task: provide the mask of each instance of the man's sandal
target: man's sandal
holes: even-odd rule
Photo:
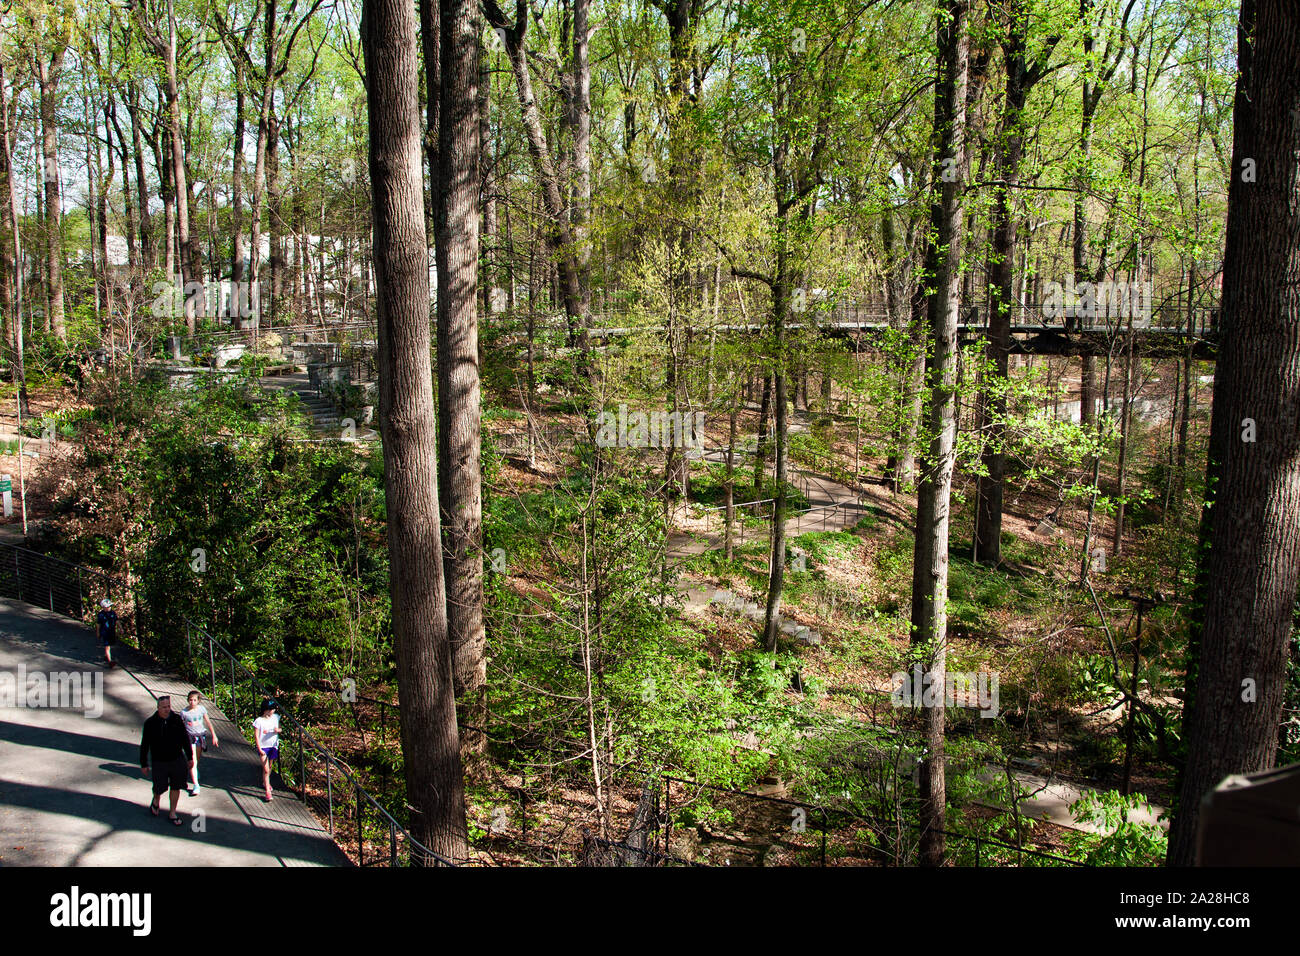
[[[160,813],[160,808],[159,804],[155,801],[151,801],[150,807],[149,807],[151,815],[155,817],[158,817]]]
[[[169,817],[170,822],[176,826],[180,826],[184,823],[182,819],[179,815],[174,817]]]

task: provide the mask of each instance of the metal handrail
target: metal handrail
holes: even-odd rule
[[[114,591],[108,573],[17,546],[0,543],[0,594],[80,620],[86,609],[92,607],[95,594],[109,596]],[[436,865],[454,866],[458,864],[425,847],[371,794],[364,788],[351,770],[335,755],[319,743],[291,713],[281,707],[281,713],[298,739],[301,795],[304,805],[307,801],[305,774],[301,772],[305,747],[309,747],[326,762],[330,833],[334,835],[334,773],[338,772],[357,797],[358,844],[363,855],[361,805],[367,803],[388,823],[391,865],[398,862],[396,847],[399,833],[406,840],[413,854],[419,854]],[[194,666],[193,635],[195,631],[207,639],[211,682],[214,699],[216,690],[216,651],[220,650],[230,664],[232,705],[235,701],[235,677],[240,677],[264,697],[272,696],[252,672],[238,661],[233,653],[203,628],[183,616],[186,627],[186,667]],[[135,640],[140,643],[138,626]]]
[[[54,556],[9,544],[0,544],[0,554],[5,555],[0,561],[0,594],[71,617],[82,619],[86,608],[93,606],[95,593],[105,598],[111,596],[113,589],[108,575],[103,571],[84,567]],[[5,586],[12,582],[12,595]],[[33,600],[43,592],[44,600]]]
[[[356,795],[370,804],[389,823],[390,843],[395,848],[390,858],[396,863],[395,841],[397,833],[401,833],[411,846],[439,865],[454,866],[459,865],[426,847],[412,836],[408,829],[399,822],[361,784],[354,774],[330,751],[317,742],[301,723],[285,707],[279,706],[278,710],[282,719],[287,719],[293,728],[297,728],[301,764],[301,748],[304,741],[333,767],[347,779]],[[276,697],[222,643],[182,614],[187,630],[187,646],[195,630],[209,642],[210,677],[215,698],[216,676],[214,650],[220,650],[230,662],[232,675],[238,670],[263,698]],[[305,781],[300,780],[303,801],[306,802]],[[330,816],[333,820],[332,789],[330,795]],[[192,651],[187,656],[187,663],[192,662]],[[232,710],[234,702],[234,689],[232,681]],[[360,830],[360,813],[358,809],[358,830]],[[361,840],[359,831],[357,840],[360,846]]]
[[[803,808],[817,813],[821,823],[821,865],[825,867],[828,826],[827,822],[829,814],[842,811],[829,810],[823,805],[760,794],[756,794],[664,774],[662,778],[666,787],[672,782],[747,799]],[[1015,851],[1020,855],[1027,855],[1084,868],[1088,864],[1042,851],[1021,847],[984,835],[958,832],[945,829],[941,831],[946,837],[975,842],[975,866],[980,867],[980,849],[987,845]],[[922,823],[910,821],[899,821],[910,829],[925,829]],[[672,818],[669,810],[665,827],[667,837],[671,836]],[[849,814],[851,819],[862,819]]]

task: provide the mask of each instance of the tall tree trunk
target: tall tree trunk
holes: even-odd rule
[[[764,623],[764,647],[770,653],[776,652],[785,560],[785,533],[788,415],[786,389],[788,366],[784,337],[784,321],[789,305],[789,280],[785,262],[786,253],[785,212],[778,211],[777,276],[772,288],[774,332],[773,357],[775,365],[773,375],[775,448],[775,497],[772,510],[772,530],[768,587]]]
[[[1234,110],[1234,138],[1220,319],[1222,332],[1216,370],[1201,555],[1198,577],[1199,616],[1193,622],[1186,737],[1189,752],[1182,781],[1180,808],[1170,831],[1168,864],[1185,866],[1194,862],[1200,800],[1226,776],[1263,770],[1274,766],[1300,566],[1300,362],[1300,123],[1300,90],[1294,82],[1294,65],[1300,58],[1300,10],[1289,0],[1242,0],[1239,25],[1239,73]],[[1259,171],[1253,181],[1242,182],[1243,162],[1250,158]]]
[[[142,132],[138,92],[133,82],[128,82],[127,87],[128,94],[127,107],[130,116],[138,198],[137,208],[139,209],[142,272],[146,273],[156,265],[157,259],[148,201],[149,197],[145,168],[144,142]]]
[[[273,325],[278,322],[282,303],[286,267],[285,244],[285,224],[283,214],[283,185],[280,173],[279,145],[281,129],[281,120],[273,109],[267,123],[266,162],[266,205],[268,214],[270,291],[269,320]]]
[[[431,850],[453,860],[464,859],[468,843],[443,574],[436,463],[437,429],[430,356],[428,269],[421,164],[415,10],[403,0],[364,0],[361,31],[367,76],[373,223],[373,249],[377,288],[379,378],[391,573],[392,617],[398,664],[402,747],[413,836]]]
[[[97,138],[94,147],[94,158],[99,180],[96,201],[96,211],[100,285],[103,302],[106,327],[109,331],[111,342],[114,325],[114,307],[112,267],[108,257],[108,198],[115,172],[115,159],[107,122],[105,126],[105,141],[108,145],[106,175],[103,168],[103,163]]]
[[[25,377],[25,358],[23,317],[22,313],[24,285],[17,191],[17,178],[14,172],[12,144],[16,135],[17,120],[16,113],[11,107],[16,107],[17,90],[11,103],[4,95],[5,82],[3,64],[0,60],[0,133],[3,137],[3,159],[6,172],[6,191],[2,201],[7,205],[6,223],[11,232],[9,236],[13,255],[13,304],[12,329],[15,357],[15,377],[18,388],[19,416],[30,415]]]
[[[1046,63],[1056,42],[1051,40],[1030,64],[1027,54],[1029,23],[1025,0],[1010,0],[1007,7],[1008,29],[1003,48],[1006,83],[1005,100],[995,161],[996,179],[988,264],[989,288],[989,326],[986,356],[993,366],[992,382],[981,396],[980,407],[985,443],[982,459],[987,474],[978,478],[975,509],[974,560],[991,565],[999,564],[1006,462],[1004,453],[1006,401],[1005,396],[1011,345],[1011,312],[1016,303],[1014,256],[1018,225],[1014,213],[1024,139],[1024,109],[1032,88],[1044,74]]]
[[[519,4],[515,22],[508,21],[495,0],[484,0],[483,7],[489,23],[503,39],[506,53],[512,67],[529,151],[539,183],[547,219],[548,240],[555,253],[555,264],[569,331],[569,344],[580,351],[580,375],[590,383],[595,381],[596,371],[588,334],[590,323],[590,299],[589,278],[571,225],[570,212],[564,203],[562,185],[544,129],[542,118],[533,90],[525,42],[528,19],[527,5]]]
[[[734,471],[735,448],[737,433],[737,418],[739,401],[737,396],[737,400],[730,402],[728,424],[728,441],[725,465],[725,511],[724,552],[725,560],[730,562],[734,555],[733,529],[734,525]],[[729,379],[733,393],[736,385],[734,372]]]
[[[117,151],[122,173],[122,188],[123,216],[125,225],[128,265],[128,282],[124,287],[128,292],[126,299],[129,309],[134,297],[129,292],[139,287],[137,276],[140,271],[140,255],[137,246],[136,216],[131,174],[131,152],[117,117],[116,101],[110,90],[108,98],[107,114],[117,140]]]
[[[479,178],[481,229],[480,235],[482,260],[486,273],[480,280],[481,294],[481,313],[499,312],[506,308],[500,288],[501,275],[499,229],[499,208],[493,185],[494,160],[492,152],[491,109],[491,76],[488,59],[480,33],[478,47],[478,91]]]
[[[912,291],[909,345],[910,361],[905,365],[903,379],[903,413],[898,443],[896,467],[891,476],[893,492],[897,492],[911,486],[917,478],[916,451],[922,416],[925,386],[927,327],[927,302],[924,286],[918,282]]]
[[[465,722],[482,728],[486,714],[486,645],[483,620],[482,487],[480,468],[480,377],[478,361],[477,307],[479,163],[477,21],[474,0],[440,0],[441,107],[439,113],[439,178],[434,198],[438,286],[437,327],[440,492],[441,496],[449,636],[454,658],[455,693]],[[484,734],[461,738],[466,751],[481,751],[487,742]]]
[[[573,118],[573,148],[574,172],[572,216],[575,255],[583,315],[590,315],[591,299],[589,222],[591,218],[592,188],[591,134],[591,69],[589,61],[589,45],[591,26],[589,21],[591,0],[573,0],[573,53],[572,78],[574,93]]]
[[[21,326],[21,317],[17,310],[18,250],[14,237],[15,211],[10,199],[10,181],[13,174],[7,144],[17,132],[10,124],[11,113],[10,106],[17,98],[17,86],[11,98],[5,87],[3,63],[0,63],[0,135],[5,136],[5,148],[0,156],[0,321],[4,329],[3,340],[16,355],[16,332]]]
[[[264,15],[262,79],[261,97],[259,112],[250,216],[249,283],[257,288],[258,304],[256,310],[260,316],[263,291],[260,286],[261,266],[262,207],[266,191],[268,156],[271,138],[271,121],[276,84],[275,73],[278,40],[277,15],[277,0],[266,0]]]
[[[245,132],[245,100],[246,68],[241,57],[234,56],[236,102],[232,162],[230,226],[232,245],[230,274],[234,295],[238,297],[231,307],[232,325],[236,328],[242,328],[244,316],[236,314],[236,305],[250,301],[240,294],[238,285],[244,278],[247,253],[244,242],[244,208],[243,185],[245,162],[244,154]]]
[[[764,481],[764,474],[767,450],[767,430],[772,398],[772,374],[764,375],[757,432],[755,455],[753,485],[755,498],[761,497]]]
[[[195,250],[190,237],[190,193],[185,164],[185,147],[182,132],[177,62],[178,31],[173,0],[168,0],[166,34],[165,40],[149,22],[143,6],[135,7],[141,33],[164,63],[165,114],[167,127],[169,160],[176,232],[176,265],[185,294],[185,320],[190,333],[195,330],[197,305],[201,298],[190,295],[185,285],[202,280],[196,272]]]
[[[1115,520],[1112,537],[1112,555],[1119,556],[1122,551],[1122,542],[1125,519],[1125,507],[1124,498],[1127,481],[1127,467],[1131,422],[1130,400],[1132,387],[1133,365],[1133,337],[1131,327],[1126,335],[1120,415],[1120,443],[1118,452],[1116,493],[1117,501]]]
[[[89,98],[82,100],[83,112],[83,157],[86,180],[86,217],[88,236],[89,271],[94,295],[95,320],[97,324],[102,321],[103,293],[99,244],[100,234],[97,213],[102,171],[97,161],[97,157],[92,155],[91,144],[93,137],[89,120]]]
[[[1079,170],[1077,177],[1073,213],[1072,255],[1076,283],[1100,280],[1105,265],[1099,265],[1097,272],[1090,275],[1087,265],[1087,248],[1088,226],[1086,205],[1092,178],[1090,166],[1095,118],[1100,101],[1123,56],[1128,20],[1137,0],[1128,0],[1122,14],[1119,43],[1107,42],[1100,57],[1095,57],[1094,24],[1091,19],[1095,0],[1079,0],[1080,20],[1085,31],[1083,44],[1085,60],[1082,82],[1081,113],[1078,156]],[[1081,360],[1081,424],[1086,428],[1096,420],[1096,356],[1085,353]],[[1077,314],[1071,323],[1081,329],[1083,321]]]
[[[35,58],[40,89],[40,112],[42,144],[46,239],[46,274],[48,281],[49,308],[46,320],[48,325],[60,339],[66,339],[66,325],[63,292],[63,278],[61,218],[62,204],[57,142],[57,118],[58,86],[61,76],[64,54],[63,48],[57,45],[48,62],[39,53]]]
[[[162,237],[164,266],[166,277],[170,281],[177,277],[177,265],[175,239],[176,220],[175,216],[176,200],[171,162],[164,163],[162,157],[163,153],[157,138],[156,127],[149,141],[155,160],[155,166],[159,173],[160,191],[163,204],[164,228]]]
[[[969,42],[967,26],[969,0],[946,0],[939,11],[937,32],[939,63],[935,106],[933,176],[930,235],[926,258],[926,284],[932,287],[927,317],[933,350],[926,369],[930,394],[925,415],[930,442],[919,476],[912,590],[911,642],[927,672],[931,689],[941,690],[946,684],[946,618],[950,500],[954,461],[957,328],[961,302],[961,246],[966,223],[961,201],[967,166],[965,134]],[[926,749],[921,765],[921,863],[939,867],[944,861],[946,816],[944,706],[941,692],[934,705],[924,707]],[[944,178],[945,167],[954,170],[947,182]]]

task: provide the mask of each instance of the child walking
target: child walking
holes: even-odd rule
[[[190,772],[191,779],[187,789],[190,796],[198,796],[201,791],[199,780],[199,770],[200,754],[207,749],[209,732],[211,736],[211,744],[215,747],[219,746],[218,738],[205,707],[201,705],[201,694],[196,690],[191,690],[187,696],[187,706],[181,712],[193,751],[194,759]]]
[[[116,626],[118,617],[110,599],[105,598],[100,601],[100,610],[97,614],[96,622],[98,635],[105,655],[104,664],[111,669],[116,665],[111,656],[111,651],[115,641]]]
[[[273,796],[270,781],[271,763],[279,758],[278,739],[280,728],[280,718],[276,712],[277,706],[273,699],[265,699],[262,704],[262,715],[254,720],[255,742],[261,759],[264,800],[270,802]]]

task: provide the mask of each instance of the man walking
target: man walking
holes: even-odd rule
[[[179,714],[172,711],[170,697],[165,695],[157,699],[157,712],[144,722],[140,751],[141,774],[148,777],[150,753],[153,759],[153,798],[150,804],[150,811],[153,816],[159,816],[161,794],[166,790],[170,790],[169,820],[179,827],[183,822],[176,812],[181,787],[186,785],[193,762],[193,751],[184,721]]]
[[[97,613],[97,626],[98,634],[104,649],[106,665],[110,668],[115,666],[111,656],[111,649],[115,641],[115,635],[117,616],[110,599],[104,598],[100,603],[101,610]]]

